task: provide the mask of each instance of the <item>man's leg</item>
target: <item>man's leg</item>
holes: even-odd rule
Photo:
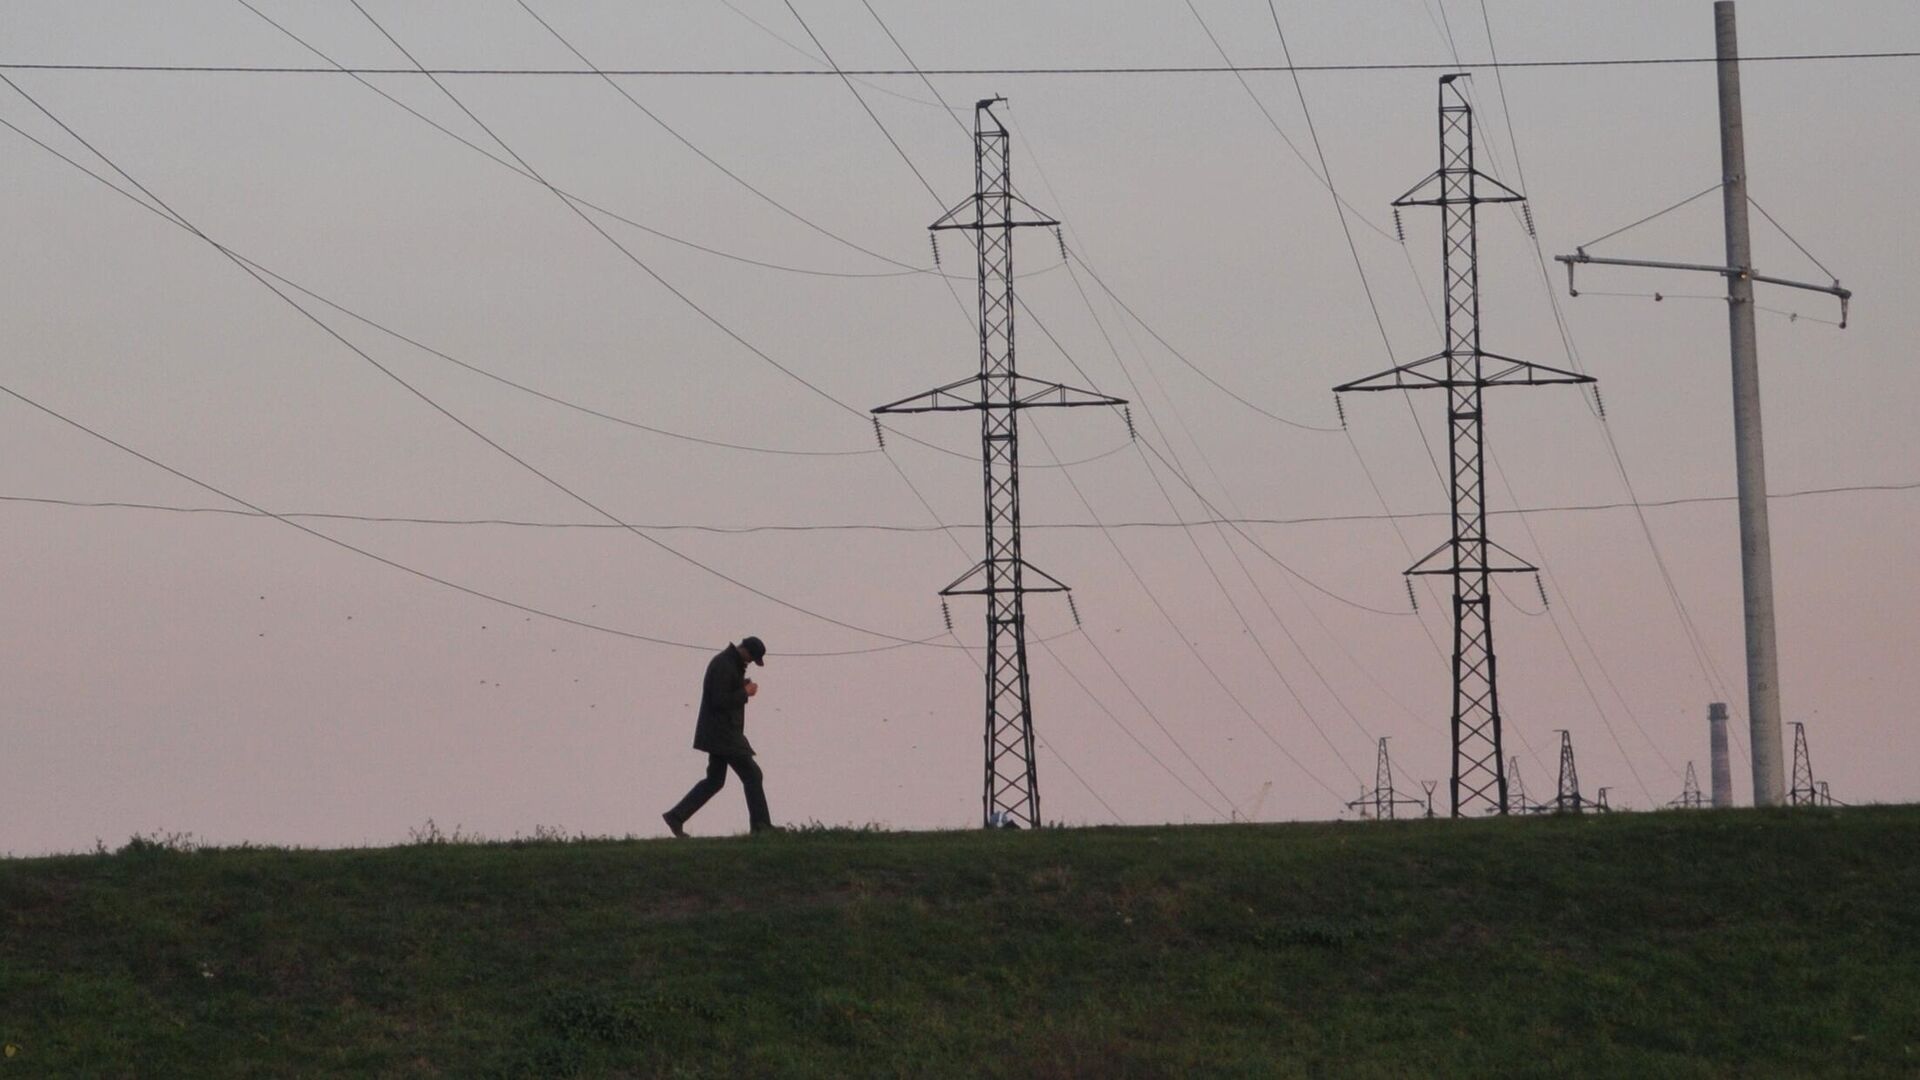
[[[763,786],[763,773],[752,756],[741,756],[728,759],[728,763],[739,777],[744,789],[750,820],[750,828],[756,832],[769,829],[772,825]]]
[[[676,836],[682,835],[679,828],[724,787],[727,764],[727,760],[719,755],[710,754],[706,776],[694,785],[680,803],[664,814],[663,818]]]

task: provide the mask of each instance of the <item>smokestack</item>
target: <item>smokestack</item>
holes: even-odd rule
[[[1715,703],[1709,704],[1712,806],[1716,808],[1729,808],[1733,806],[1733,799],[1729,761],[1727,723],[1728,715],[1726,703]]]

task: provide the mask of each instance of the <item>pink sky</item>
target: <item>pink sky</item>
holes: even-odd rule
[[[492,604],[256,516],[56,505],[41,499],[234,509],[235,505],[8,397],[0,462],[12,669],[1,692],[0,851],[41,854],[163,829],[213,840],[320,845],[399,842],[426,821],[500,837],[544,827],[647,836],[704,765],[688,745],[705,655],[750,632],[772,650],[748,719],[777,819],[956,828],[979,819],[981,676],[953,642],[869,652],[892,641],[944,632],[935,590],[980,556],[978,533],[915,531],[979,521],[973,418],[899,417],[881,457],[870,426],[772,365],[861,410],[972,371],[971,282],[904,274],[800,224],[737,186],[596,79],[448,77],[459,100],[555,184],[657,230],[808,275],[741,264],[598,218],[635,256],[765,355],[716,330],[548,193],[342,76],[9,71],[19,86],[208,235],[294,281],[463,362],[601,412],[712,441],[837,455],[763,454],[657,436],[519,393],[307,300],[313,314],[446,411],[431,408],[187,233],[4,129],[4,386],[161,462],[274,512],[605,525],[607,520],[450,420],[446,412],[658,543],[621,529],[298,519],[347,545],[518,604],[687,647],[649,643]],[[1130,397],[1139,429],[1223,512],[1252,519],[1345,518],[1244,527],[1299,576],[1217,528],[1059,527],[1204,519],[1208,511],[1106,412],[1055,411],[1025,429],[1027,558],[1075,587],[1084,635],[1056,598],[1030,602],[1044,817],[1069,823],[1214,821],[1273,782],[1261,818],[1335,818],[1373,772],[1374,738],[1387,736],[1406,782],[1446,779],[1445,597],[1409,613],[1399,570],[1445,537],[1437,512],[1445,495],[1419,439],[1445,432],[1437,396],[1350,398],[1347,436],[1280,425],[1222,394],[1152,340],[1038,234],[1021,237],[1022,295],[1072,359],[1022,316],[1021,370]],[[1912,489],[1787,496],[1807,489],[1918,483],[1909,187],[1920,136],[1888,103],[1912,100],[1920,60],[1749,64],[1744,75],[1752,195],[1859,294],[1847,331],[1821,296],[1767,291],[1760,329],[1785,712],[1808,726],[1816,772],[1846,801],[1913,799],[1916,573],[1909,558],[1920,498]],[[1198,368],[1268,412],[1334,427],[1330,385],[1436,350],[1437,221],[1408,211],[1406,247],[1352,222],[1392,350],[1380,340],[1329,198],[1231,76],[933,78],[950,103],[1006,93],[1016,180],[1114,290]],[[1530,792],[1551,790],[1559,728],[1573,731],[1584,785],[1635,809],[1666,803],[1691,759],[1706,780],[1706,703],[1745,704],[1735,508],[1724,500],[1647,508],[1645,518],[1703,651],[1695,652],[1631,508],[1495,516],[1494,538],[1547,569],[1548,610],[1523,578],[1495,614],[1509,741]],[[1595,270],[1582,289],[1669,295],[1569,299],[1552,277],[1582,365],[1602,380],[1607,427],[1567,388],[1489,394],[1496,510],[1624,502],[1605,431],[1645,503],[1733,492],[1725,316],[1712,279]],[[1517,146],[1545,254],[1564,252],[1718,179],[1711,65],[1509,70],[1476,77],[1487,165],[1518,186]],[[834,234],[911,266],[928,260],[924,226],[941,211],[842,83],[827,79],[629,77],[620,85],[733,172]],[[923,66],[1215,64],[1219,57],[1184,6],[1000,4],[951,11],[874,4]],[[10,58],[42,63],[311,64],[314,58],[237,4],[24,5],[10,11]],[[1390,235],[1389,201],[1434,167],[1433,71],[1306,73],[1301,81],[1340,194]],[[813,66],[766,31],[807,42],[781,3],[722,6],[533,5],[599,65],[620,68]],[[1489,4],[1503,58],[1698,56],[1712,51],[1710,4]],[[1487,55],[1478,5],[1278,6],[1298,63],[1432,63]],[[577,65],[518,5],[368,5],[395,37],[435,67]],[[1533,246],[1513,218],[1489,212],[1481,240],[1486,348],[1567,365]],[[1743,0],[1740,26],[1748,55],[1920,48],[1920,13],[1892,0],[1825,9]],[[872,77],[858,88],[944,203],[971,188],[970,147],[916,79]],[[351,6],[260,5],[343,63],[405,65]],[[1697,262],[1719,257],[1717,198],[1610,240],[1607,253]],[[897,67],[891,43],[859,6],[799,5],[841,65]],[[1198,8],[1237,63],[1279,61],[1266,6],[1214,0]],[[379,75],[377,86],[482,146],[488,136],[422,78]],[[1287,135],[1312,154],[1292,80],[1274,72],[1247,79]],[[0,118],[106,172],[25,99],[0,86]],[[1818,280],[1821,272],[1756,217],[1756,261],[1772,274]],[[694,825],[696,833],[745,828],[733,786]],[[980,644],[979,605],[952,605],[960,642]],[[863,525],[861,530],[713,532],[714,528]],[[670,553],[666,547],[793,606],[772,602]],[[972,260],[948,239],[944,269],[965,274]]]

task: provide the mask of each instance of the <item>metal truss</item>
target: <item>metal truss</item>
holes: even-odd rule
[[[1682,793],[1667,804],[1669,808],[1686,809],[1703,809],[1706,805],[1706,800],[1699,785],[1694,763],[1689,761],[1686,768]]]
[[[1817,784],[1814,778],[1803,722],[1794,722],[1792,778],[1788,796],[1788,804],[1794,806],[1811,806],[1820,804],[1823,785]]]
[[[1370,816],[1375,820],[1395,820],[1397,806],[1427,807],[1429,817],[1431,808],[1422,799],[1396,794],[1386,736],[1378,739],[1375,787],[1371,790],[1363,790],[1359,798],[1346,804],[1348,808],[1360,811],[1363,816]]]
[[[873,409],[876,414],[959,411],[979,411],[981,424],[985,557],[941,591],[940,596],[979,595],[987,598],[986,637],[983,826],[1037,828],[1041,823],[1026,645],[1024,595],[1030,592],[1065,592],[1069,587],[1028,564],[1022,556],[1019,481],[1018,412],[1031,407],[1122,406],[1124,399],[1018,375],[1015,361],[1014,229],[1059,225],[1014,193],[1010,177],[1010,135],[991,109],[998,97],[975,104],[975,193],[931,224],[930,229],[972,232],[977,254],[979,330],[979,374]]]
[[[1468,76],[1453,73],[1439,79],[1438,123],[1440,167],[1392,204],[1396,207],[1433,206],[1441,209],[1445,325],[1442,352],[1335,388],[1336,393],[1441,388],[1447,392],[1452,536],[1406,573],[1452,576],[1454,621],[1451,800],[1453,816],[1509,812],[1492,627],[1490,575],[1536,570],[1486,537],[1482,391],[1495,386],[1591,383],[1591,377],[1488,352],[1481,345],[1476,208],[1481,204],[1523,201],[1523,195],[1476,170],[1472,113],[1459,81]]]

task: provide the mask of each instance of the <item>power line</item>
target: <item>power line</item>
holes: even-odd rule
[[[5,385],[0,385],[0,392],[56,420],[186,482],[243,507],[252,516],[270,518],[324,542],[434,584],[514,610],[580,628],[647,643],[691,650],[710,651],[711,644],[694,643],[635,632],[592,622],[522,603],[424,571],[304,525],[289,515],[277,514],[204,480],[180,470]],[[893,644],[849,650],[783,653],[790,656],[821,657],[863,655],[916,645],[942,648],[957,647],[940,645],[937,639],[945,634],[918,640],[901,640]]]
[[[898,267],[916,271],[920,269],[867,248],[836,233],[794,210],[745,179],[713,157],[643,104],[618,82],[603,73],[602,80],[637,110],[708,164],[770,206],[817,233],[853,250]],[[592,61],[524,0],[517,0],[521,8],[581,62],[593,68]]]
[[[1228,817],[1210,800],[1190,784],[1148,745],[1123,724],[1077,673],[1073,671],[1049,644],[1042,642],[1041,647],[1068,677],[1113,724],[1151,760],[1210,811],[1224,819]],[[1219,784],[1195,761],[1169,729],[1135,696],[1143,710],[1206,781],[1220,791]],[[1105,658],[1092,643],[1090,636],[1080,631],[1104,662]]]
[[[175,74],[468,76],[537,77],[695,77],[808,78],[956,76],[1131,76],[1260,73],[1402,72],[1407,71],[1597,68],[1707,64],[1715,62],[1713,55],[1670,57],[1614,57],[1493,61],[1468,64],[1417,62],[1234,65],[1177,65],[900,68],[628,68],[357,66],[336,68],[292,65],[0,62],[0,71],[109,72]],[[1741,57],[1742,63],[1894,60],[1920,58],[1920,50],[1775,54]]]
[[[847,246],[898,268],[884,271],[833,271],[775,263],[718,249],[650,226],[567,191],[566,196],[583,206],[653,236],[714,256],[766,269],[810,276],[845,278],[879,278],[938,272],[929,268],[917,267],[872,251],[829,232],[778,203],[721,165],[650,111],[640,107],[659,126],[737,182],[797,220]],[[471,150],[524,177],[539,182],[532,174],[431,118],[339,62],[283,24],[266,15],[247,0],[235,1],[308,51],[390,103]],[[614,84],[623,95],[627,91]]]
[[[1,72],[0,81],[9,87],[173,218],[326,334],[435,411],[523,469],[613,523],[625,525],[619,518],[465,421],[344,336],[232,252],[197,227]],[[893,641],[906,643],[918,640],[875,630],[816,612],[776,596],[683,553],[641,531],[628,529],[636,537],[681,561],[774,604],[833,625]]]
[[[221,245],[227,255],[236,258],[248,267],[383,334],[499,384],[583,414],[662,437],[733,450],[779,456],[818,457],[841,457],[885,453],[880,447],[839,450],[817,450],[752,445],[670,430],[614,414],[535,388],[445,352],[285,276],[230,246]],[[191,227],[148,202],[1,116],[0,125],[162,220],[191,234]],[[1072,462],[1034,464],[1033,468],[1052,469],[1096,461],[1123,451],[1127,444],[1123,444]],[[889,432],[949,457],[966,458],[965,454],[888,428]],[[582,205],[603,213],[610,213],[583,201]],[[515,165],[501,162],[525,176]],[[1048,271],[1066,265],[1056,262]]]
[[[1601,432],[1635,512],[1665,588],[1695,655],[1704,680],[1711,690],[1714,680],[1707,675],[1712,662],[1697,634],[1683,600],[1673,582],[1644,513],[1644,506],[1628,475],[1603,409],[1599,408],[1598,389],[1588,411]],[[1574,604],[1561,588],[1550,563],[1545,574],[1562,596],[1568,619],[1586,647],[1602,677],[1628,717],[1671,774],[1679,776],[1672,763],[1649,734],[1620,689],[1580,621]],[[1537,229],[1529,221],[1527,229],[1540,277],[1568,362],[1577,371],[1585,370],[1550,275]],[[1518,181],[1525,187],[1524,165],[1504,84],[1504,74],[1496,69],[1495,75],[1504,123]],[[1593,702],[1611,738],[1645,793],[1647,788],[1596,698]],[[1607,235],[1603,240],[1681,207],[1725,185],[1719,183],[1645,218]],[[1480,11],[1491,57],[1497,61],[1498,55],[1487,3],[1480,0]],[[1537,550],[1545,551],[1525,514],[1520,518]],[[1580,664],[1569,649],[1569,657],[1578,672]],[[1557,632],[1559,628],[1557,618],[1553,620]]]
[[[201,507],[138,501],[73,499],[56,497],[0,494],[0,501],[77,509],[111,509],[193,514],[345,521],[359,523],[462,527],[499,527],[556,530],[618,530],[629,527],[652,531],[679,531],[731,535],[766,533],[853,532],[905,533],[978,532],[978,523],[915,525],[858,522],[728,525],[681,522],[628,522],[626,526],[602,521],[566,521],[489,517],[448,517],[362,514],[320,511],[253,512],[225,507]],[[1022,528],[1044,530],[1174,529],[1213,526],[1271,527],[1372,522],[1447,517],[1446,510],[1392,514],[1357,514],[1281,517],[1213,517],[1173,520],[1132,520],[1097,522],[1027,522]],[[1920,490],[1920,481],[1900,483],[1843,485],[1770,493],[1770,501],[1851,493],[1896,493]],[[1588,512],[1634,509],[1632,502],[1612,502],[1488,510],[1489,516]],[[1643,509],[1735,502],[1736,495],[1677,498],[1642,502]]]

